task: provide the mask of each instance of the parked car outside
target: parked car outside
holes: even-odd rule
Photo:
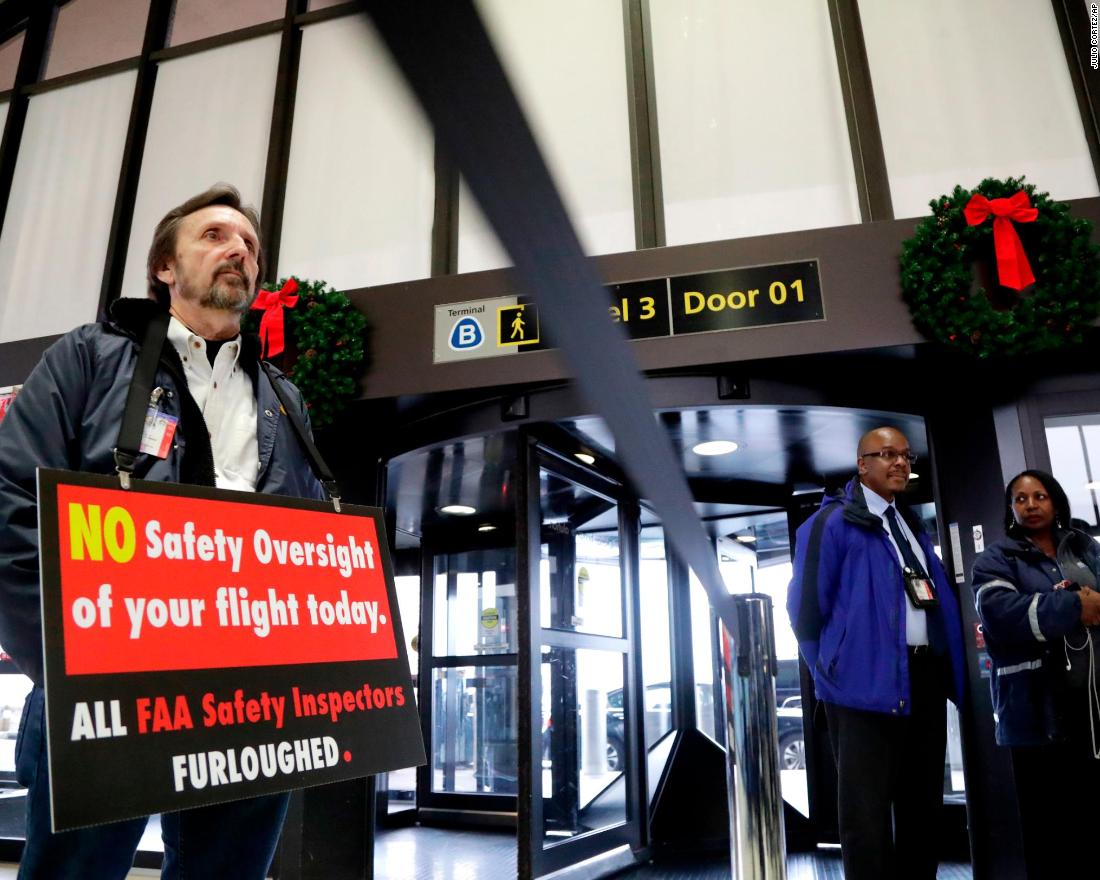
[[[779,747],[779,761],[781,770],[806,770],[806,755],[801,696],[788,696],[777,708],[777,720]]]

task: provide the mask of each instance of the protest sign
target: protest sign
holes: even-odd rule
[[[42,469],[39,473],[41,563],[47,720],[54,830],[60,830],[342,780],[423,763],[424,753],[409,667],[405,654],[381,510],[344,504],[339,514],[328,503],[139,480],[123,491],[116,478]]]

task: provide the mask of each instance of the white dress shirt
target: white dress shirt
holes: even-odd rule
[[[241,491],[255,491],[259,468],[257,428],[257,406],[251,379],[239,363],[241,341],[240,336],[221,345],[212,367],[207,357],[206,340],[197,336],[173,315],[167,334],[182,360],[189,392],[202,412],[210,435],[217,487]]]
[[[906,641],[909,646],[928,645],[926,611],[913,606],[906,592]],[[900,566],[904,569],[906,563],[892,533],[886,514],[887,509],[895,506],[892,502],[888,502],[863,483],[864,495],[869,511],[882,519],[887,536],[898,558]],[[919,542],[913,534],[899,511],[895,516],[900,529],[927,573],[928,569],[927,559]]]

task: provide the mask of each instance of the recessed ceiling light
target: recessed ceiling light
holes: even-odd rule
[[[753,535],[749,534],[735,536],[737,541],[744,543],[752,543],[756,542],[757,538]]]
[[[595,462],[595,456],[589,453],[581,452],[573,453],[575,458],[588,465],[593,465]]]
[[[439,508],[439,512],[446,514],[454,515],[467,516],[476,513],[476,508],[470,506],[458,504],[450,504]]]
[[[715,440],[711,441],[707,441],[696,444],[692,449],[694,453],[704,456],[717,456],[731,453],[737,450],[739,446],[736,442],[727,440]]]
[[[495,530],[497,526],[490,524],[486,523],[479,526],[478,529],[479,532],[489,532]]]

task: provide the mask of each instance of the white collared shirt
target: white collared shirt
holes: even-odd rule
[[[906,592],[906,643],[911,646],[928,644],[926,612],[913,606]],[[906,563],[892,533],[886,514],[887,509],[896,507],[892,502],[888,502],[863,483],[862,487],[869,511],[882,519],[887,536],[898,558],[900,566],[904,569]],[[927,558],[919,542],[913,534],[899,511],[896,515],[897,523],[926,572],[928,572]]]
[[[241,336],[222,344],[212,367],[207,357],[206,340],[194,334],[173,315],[169,323],[168,336],[182,360],[189,392],[202,412],[210,435],[217,488],[255,492],[259,468],[257,425],[257,406],[251,379],[239,363]]]

